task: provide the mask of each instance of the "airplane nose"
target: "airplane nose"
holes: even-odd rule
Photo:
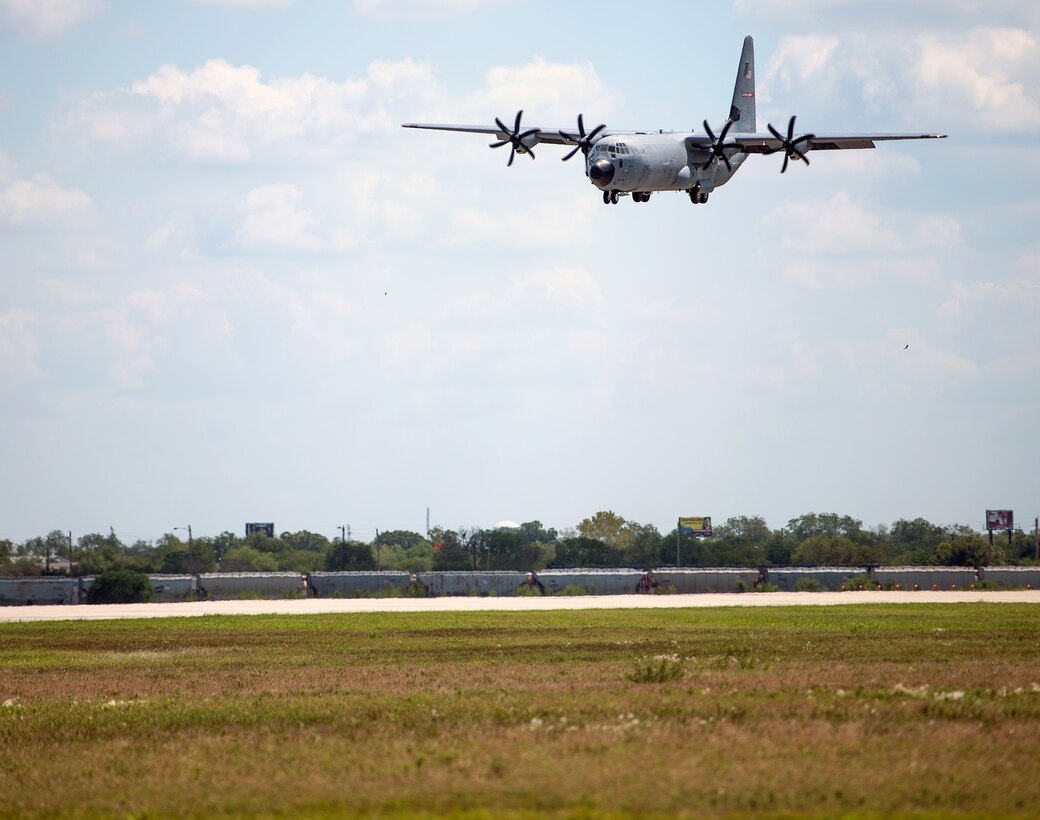
[[[613,179],[615,170],[613,164],[607,159],[601,158],[594,161],[589,168],[589,176],[594,185],[600,188],[605,188]]]

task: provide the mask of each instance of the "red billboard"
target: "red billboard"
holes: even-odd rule
[[[987,531],[1000,530],[1008,530],[1013,529],[1013,511],[1009,510],[986,510],[986,527]]]

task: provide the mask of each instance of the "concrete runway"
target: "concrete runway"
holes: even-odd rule
[[[409,598],[325,598],[96,605],[57,605],[0,607],[0,623],[45,621],[177,617],[213,615],[307,615],[335,613],[511,611],[606,609],[641,609],[770,606],[801,606],[894,603],[968,603],[975,602],[1040,604],[1040,590],[1022,591],[978,591],[775,592],[771,593],[665,595],[624,595],[557,597],[473,597]]]

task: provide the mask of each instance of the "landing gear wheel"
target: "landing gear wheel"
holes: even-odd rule
[[[699,204],[700,200],[700,183],[696,183],[698,184],[693,188],[689,189],[688,193],[692,204]]]
[[[602,195],[604,205],[605,204],[610,204],[610,192],[606,191],[604,191]]]
[[[616,205],[619,200],[619,193],[616,189],[610,192],[610,203]]]
[[[699,195],[698,202],[700,204],[705,204],[708,200],[708,193],[703,193]]]

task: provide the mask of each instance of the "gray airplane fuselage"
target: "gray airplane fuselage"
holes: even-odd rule
[[[586,160],[586,173],[593,185],[603,191],[639,192],[686,191],[699,185],[701,191],[708,192],[728,181],[746,158],[746,154],[735,153],[730,159],[732,172],[708,152],[691,143],[688,134],[667,132],[619,135],[604,137],[595,143]]]

